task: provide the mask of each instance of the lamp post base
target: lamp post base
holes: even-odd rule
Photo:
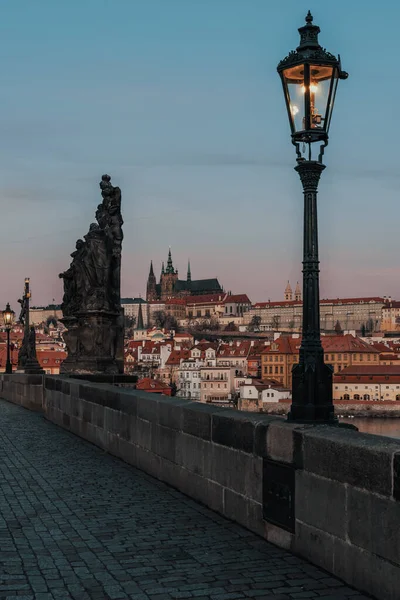
[[[290,411],[288,415],[288,421],[301,423],[316,424],[325,424],[338,425],[338,420],[334,414],[334,407],[332,397],[332,379],[333,371],[332,367],[315,357],[308,355],[305,362],[294,366],[292,370],[292,402]]]

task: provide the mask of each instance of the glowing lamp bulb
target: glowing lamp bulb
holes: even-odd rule
[[[296,116],[298,114],[299,110],[299,108],[295,105],[291,105],[291,112],[293,116]]]
[[[318,90],[318,84],[314,83],[312,84],[310,84],[310,92],[312,93],[316,93]],[[303,85],[301,89],[303,94],[304,92],[305,94],[306,89],[307,88]]]

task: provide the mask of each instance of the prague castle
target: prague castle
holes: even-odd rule
[[[178,270],[174,268],[170,248],[169,251],[166,269],[163,261],[159,284],[157,283],[153,268],[152,261],[150,266],[150,270],[147,283],[147,290],[146,297],[147,301],[164,301],[173,298],[179,298],[192,295],[214,294],[223,292],[223,289],[216,278],[199,280],[192,280],[191,276],[190,263],[188,263],[188,267],[186,280],[182,280],[178,279]]]

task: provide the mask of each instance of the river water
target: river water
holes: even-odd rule
[[[400,418],[358,418],[340,418],[341,423],[342,422],[350,423],[358,427],[359,431],[372,434],[385,436],[393,438],[400,439]]]

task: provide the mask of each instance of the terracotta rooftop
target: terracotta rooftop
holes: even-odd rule
[[[359,338],[349,334],[343,335],[321,336],[321,342],[325,353],[326,352],[339,352],[348,353],[355,352],[378,353],[379,351]],[[298,354],[301,343],[301,338],[285,337],[281,337],[278,338],[263,350],[262,354],[276,353],[293,354]],[[276,345],[278,349],[274,349]]]
[[[380,303],[385,304],[384,298],[380,297],[366,297],[364,298],[348,298],[326,299],[321,299],[319,304],[333,304],[337,305],[346,304],[359,304]],[[253,305],[253,306],[257,308],[274,307],[288,307],[297,305],[298,306],[302,306],[302,301],[298,301],[294,300],[290,301],[283,301],[263,302],[259,302]]]
[[[225,299],[224,298],[224,303],[244,303],[251,304],[250,300],[246,294],[239,294],[237,295],[227,295]]]
[[[188,359],[190,356],[190,350],[188,349],[184,349],[178,350],[174,349],[169,356],[165,364],[169,366],[178,365],[179,365],[181,360],[184,359]]]

